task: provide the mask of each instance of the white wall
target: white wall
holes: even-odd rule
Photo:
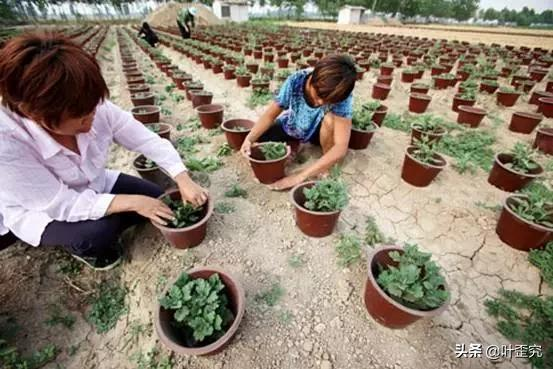
[[[339,12],[338,16],[338,20],[337,23],[340,24],[350,24],[351,22],[351,9],[349,8],[342,8]]]
[[[237,22],[243,22],[248,21],[249,17],[248,11],[248,7],[249,6],[245,5],[232,4],[230,10],[231,16],[231,20]]]
[[[222,16],[221,5],[220,1],[214,1],[212,5],[213,11],[213,12],[218,18],[222,19]]]

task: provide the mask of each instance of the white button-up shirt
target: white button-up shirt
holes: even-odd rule
[[[168,140],[162,139],[113,103],[106,101],[97,107],[91,131],[76,135],[80,155],[62,146],[34,121],[24,118],[4,107],[0,107],[0,235],[6,234],[10,231],[22,240],[34,246],[38,246],[45,228],[52,220],[71,222],[99,219],[104,216],[115,195],[109,194],[117,179],[120,172],[105,168],[110,146],[113,141],[132,151],[138,152],[154,161],[172,177],[186,170],[179,155]]]

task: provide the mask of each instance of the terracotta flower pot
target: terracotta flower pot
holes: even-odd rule
[[[246,68],[250,73],[255,74],[257,73],[259,69],[259,65],[257,64],[246,64]]]
[[[401,176],[403,180],[412,185],[418,187],[427,187],[437,175],[446,167],[447,163],[445,159],[439,154],[435,153],[435,158],[440,161],[440,165],[429,164],[423,163],[416,159],[412,154],[416,147],[410,146],[406,150]]]
[[[425,137],[430,141],[428,142],[438,143],[441,139],[447,132],[444,128],[440,127],[436,130],[432,132],[428,132],[422,131],[419,129],[413,126],[411,126],[411,145],[413,145],[414,144],[416,140],[422,140],[424,136]]]
[[[434,77],[434,85],[435,89],[439,90],[442,89],[446,89],[449,87],[451,87],[451,80],[449,79],[444,78]]]
[[[505,201],[503,208],[496,226],[496,233],[502,241],[511,247],[523,251],[527,251],[544,247],[548,242],[553,240],[553,229],[549,228],[527,221],[516,214],[511,208],[516,198],[526,198],[522,195],[510,195]]]
[[[552,92],[553,94],[553,80],[551,80],[547,82],[546,87],[546,91],[548,92]]]
[[[409,111],[411,112],[418,113],[422,113],[426,111],[429,104],[430,104],[431,100],[431,96],[427,95],[428,94],[416,93],[412,93],[410,94],[409,103]]]
[[[384,66],[384,65],[380,67],[380,73],[381,75],[385,75],[387,76],[392,75],[394,68],[393,66]]]
[[[417,75],[418,74],[414,72],[408,73],[410,72],[403,71],[401,77],[401,81],[405,83],[412,83],[415,79]]]
[[[533,81],[537,82],[541,82],[547,74],[548,73],[548,69],[541,69],[535,68],[530,70],[530,77]]]
[[[378,83],[373,86],[372,93],[372,98],[380,100],[385,100],[388,96],[391,90],[391,86],[384,84]]]
[[[223,105],[217,104],[207,104],[196,107],[196,111],[198,114],[201,123],[204,128],[209,129],[214,129],[219,127],[223,120],[224,109]]]
[[[468,124],[471,128],[475,128],[479,126],[481,122],[486,115],[486,110],[470,106],[461,105],[459,108],[459,112],[457,118],[457,123],[464,124]]]
[[[289,62],[290,61],[286,58],[280,58],[277,60],[277,64],[279,68],[288,68]]]
[[[367,148],[375,132],[379,127],[376,123],[372,122],[373,126],[371,130],[366,131],[357,129],[358,128],[352,127],[348,148],[355,150],[361,150]]]
[[[552,93],[545,91],[534,91],[531,96],[530,101],[529,99],[528,103],[534,105],[540,105],[539,98],[545,97],[547,98],[551,98],[553,97],[553,93]]]
[[[543,128],[538,128],[537,134],[534,142],[533,147],[536,148],[542,152],[553,156],[553,128],[541,127]]]
[[[290,195],[292,204],[294,205],[295,211],[296,224],[303,233],[311,237],[325,237],[331,235],[336,225],[342,210],[338,210],[330,212],[318,212],[309,210],[303,206],[306,200],[303,191],[306,188],[310,188],[315,185],[314,180],[296,185],[291,191]]]
[[[130,96],[133,106],[154,105],[155,103],[155,96],[153,93],[145,92],[138,92],[140,93],[135,93]]]
[[[175,182],[157,166],[150,168],[145,168],[143,164],[146,160],[143,155],[139,155],[134,159],[133,163],[133,167],[140,177],[156,184],[166,190],[176,186]]]
[[[496,92],[499,86],[496,84],[489,84],[484,81],[480,84],[479,91],[482,92],[486,92],[490,94],[492,94]]]
[[[548,118],[552,118],[553,116],[553,98],[542,97],[538,99],[539,103],[539,112],[543,113],[544,116]]]
[[[251,81],[251,85],[253,90],[256,91],[269,91],[270,85],[270,81],[256,80],[255,81]]]
[[[170,141],[171,126],[169,124],[161,123],[150,123],[144,125],[148,128],[153,127],[151,128],[156,127],[158,131],[151,130],[156,133],[162,138],[166,139]]]
[[[241,147],[246,137],[249,133],[251,129],[255,124],[253,121],[245,119],[232,119],[224,122],[221,127],[225,133],[226,138],[229,145],[236,151],[240,150]]]
[[[380,127],[381,126],[382,126],[383,121],[386,116],[388,111],[388,107],[384,105],[381,104],[373,114],[372,119],[372,121]]]
[[[236,78],[235,74],[235,70],[233,69],[224,69],[223,73],[224,75],[224,79],[227,80],[231,80]]]
[[[508,107],[514,106],[518,99],[521,93],[517,92],[512,93],[508,92],[503,92],[500,90],[496,92],[497,99],[497,103],[498,105],[502,105]]]
[[[132,114],[135,119],[143,123],[156,123],[160,121],[160,107],[153,105],[145,105],[141,106],[136,106],[130,110]]]
[[[174,247],[178,249],[185,249],[197,246],[205,239],[207,228],[207,223],[213,212],[214,205],[212,199],[208,197],[208,201],[202,207],[202,217],[200,221],[190,226],[182,228],[171,228],[164,226],[152,221],[151,223],[157,228],[158,228],[167,241]],[[169,195],[174,200],[181,200],[181,195],[179,189],[174,189],[167,192],[159,197],[160,200]]]
[[[389,253],[393,251],[403,252],[403,248],[396,246],[382,246],[371,251],[367,258],[368,270],[368,274],[365,282],[363,300],[368,313],[380,324],[386,327],[394,329],[404,328],[422,318],[432,318],[441,314],[448,308],[449,303],[449,299],[441,306],[432,310],[423,311],[409,308],[401,304],[392,298],[378,285],[377,280],[380,270],[380,266],[398,266],[390,257]]]
[[[390,86],[393,80],[393,77],[390,75],[379,75],[377,78],[377,83],[380,84],[384,84]]]
[[[422,84],[415,83],[411,85],[410,92],[413,93],[427,94],[429,90],[429,86]]]
[[[237,83],[239,87],[246,87],[250,86],[250,82],[252,77],[251,75],[243,75],[241,76],[236,76]]]
[[[191,91],[190,94],[192,98],[192,100],[191,98],[193,108],[197,108],[198,106],[211,104],[213,98],[213,94],[209,92],[201,90],[197,91]]]
[[[229,308],[232,312],[234,316],[234,320],[223,336],[214,342],[204,346],[196,347],[187,347],[181,338],[181,334],[177,329],[173,323],[173,312],[165,309],[160,305],[154,315],[154,325],[161,342],[170,350],[180,355],[192,355],[199,356],[216,354],[225,348],[231,341],[237,331],[245,312],[246,299],[243,287],[235,277],[219,268],[213,267],[198,267],[186,272],[194,279],[199,278],[207,279],[214,274],[218,274],[225,288],[224,290],[229,302]],[[167,288],[164,295],[168,292],[169,288],[176,282],[176,278]]]
[[[130,85],[128,89],[131,94],[142,92],[149,92],[150,90],[148,85],[144,84],[139,84],[141,85]]]
[[[536,127],[540,123],[543,118],[541,114],[532,113],[528,112],[514,112],[509,126],[509,130],[519,133],[530,134]]]
[[[464,99],[458,96],[461,96],[459,95],[455,95],[452,102],[452,111],[457,112],[459,112],[459,107],[460,105],[467,106],[474,106],[476,100]]]
[[[491,170],[487,181],[494,186],[504,191],[513,192],[521,189],[533,180],[541,176],[543,172],[543,168],[537,163],[539,167],[528,173],[523,173],[517,172],[506,165],[513,161],[513,157],[509,154],[500,153],[495,156],[494,164]]]
[[[284,157],[273,160],[265,160],[260,148],[260,147],[266,143],[257,143],[251,146],[251,152],[249,158],[250,164],[257,179],[264,184],[270,184],[279,180],[285,176],[285,168],[287,160],[291,152],[290,147],[287,145],[287,151]]]

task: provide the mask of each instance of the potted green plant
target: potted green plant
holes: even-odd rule
[[[235,73],[236,68],[234,65],[230,65],[228,64],[223,67],[223,72],[225,80],[230,80],[236,78]]]
[[[317,181],[306,182],[298,185],[291,190],[291,201],[294,206],[295,210],[296,223],[299,229],[305,234],[312,237],[325,237],[332,234],[342,210],[348,205],[348,194],[346,184],[335,174],[327,178]]]
[[[375,132],[378,128],[378,125],[373,120],[374,110],[365,109],[361,108],[362,109],[355,109],[352,118],[352,128],[348,148],[355,150],[359,150],[367,148]]]
[[[159,197],[169,206],[169,208],[173,211],[175,218],[166,225],[162,225],[152,221],[153,225],[160,230],[163,235],[172,246],[179,249],[184,249],[193,247],[198,245],[204,240],[207,230],[207,223],[213,212],[213,203],[210,198],[205,204],[200,207],[195,207],[188,203],[182,200],[179,190],[172,190]]]
[[[252,145],[249,161],[255,176],[262,184],[270,184],[275,182],[285,176],[285,169],[286,161],[291,152],[289,146],[281,142],[265,142]]]
[[[152,105],[143,105],[141,106],[136,106],[130,110],[132,114],[135,119],[145,124],[150,123],[156,123],[160,121],[160,114],[161,110],[158,106]]]
[[[411,146],[418,140],[423,140],[423,137],[425,137],[429,143],[435,144],[439,142],[442,137],[446,134],[446,130],[444,126],[445,122],[443,118],[439,116],[435,116],[432,114],[425,114],[415,117],[411,124]]]
[[[553,241],[553,191],[548,187],[541,183],[535,183],[530,186],[520,194],[515,194],[511,195],[505,200],[501,214],[496,227],[496,232],[500,239],[508,245],[518,250],[527,251],[545,246],[548,242]]]
[[[428,141],[428,138],[423,136],[421,140],[416,140],[414,145],[408,147],[406,150],[401,176],[403,180],[412,185],[418,187],[423,187],[428,186],[437,175],[446,167],[447,163],[443,156],[436,152],[433,144]]]
[[[171,125],[164,123],[151,123],[149,124],[145,124],[146,127],[153,132],[157,134],[162,138],[169,140],[170,140]]]
[[[379,101],[375,100],[367,103],[364,103],[361,108],[369,111],[373,113],[372,117],[372,121],[378,125],[379,127],[382,126],[382,123],[388,111],[388,108]]]
[[[422,318],[431,318],[440,314],[447,309],[450,298],[450,294],[446,282],[438,265],[431,258],[431,254],[420,251],[416,244],[406,244],[403,248],[396,246],[382,246],[371,251],[368,257],[368,275],[365,283],[364,294],[364,303],[369,314],[379,323],[389,328],[403,328]]]
[[[461,93],[459,93],[454,96],[452,103],[452,110],[455,112],[459,112],[459,107],[460,105],[467,106],[473,106],[476,102],[476,90],[467,88]]]
[[[236,80],[237,78],[237,83],[239,87],[248,87],[252,78],[251,74],[248,71],[244,66],[240,66],[235,70]]]
[[[252,89],[257,92],[265,92],[269,90],[270,84],[270,80],[269,76],[262,74],[258,74],[253,77],[251,81]]]
[[[164,189],[168,188],[174,184],[173,180],[166,174],[161,169],[155,162],[147,158],[143,155],[138,155],[133,161],[133,167],[140,177],[157,184]]]
[[[191,355],[210,355],[219,352],[228,344],[235,334],[243,317],[245,310],[245,296],[244,289],[235,277],[219,268],[207,267],[200,267],[181,274],[167,289],[159,301],[159,306],[154,317],[156,331],[162,343],[168,348],[178,354]]]
[[[407,68],[403,70],[401,76],[401,81],[405,83],[412,83],[415,79],[417,77],[418,71],[414,68]]]
[[[488,182],[498,188],[505,191],[513,192],[522,188],[536,178],[541,176],[543,172],[543,168],[535,160],[535,151],[525,144],[518,142],[514,146],[510,153],[500,153],[495,156],[494,164],[488,178]]]
[[[443,73],[433,77],[434,88],[437,89],[445,89],[449,87],[451,87],[455,84],[456,80],[454,75],[449,73]]]
[[[516,91],[514,88],[510,87],[509,87],[504,86],[500,87],[496,94],[497,98],[497,101],[496,99],[498,105],[502,105],[508,107],[514,106],[516,103],[521,93],[520,91]]]

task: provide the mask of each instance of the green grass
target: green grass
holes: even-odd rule
[[[257,303],[261,303],[271,307],[275,306],[280,300],[284,294],[284,290],[281,285],[277,281],[268,289],[260,292],[255,295],[255,300]]]
[[[91,307],[87,316],[88,320],[96,329],[97,333],[105,333],[114,328],[117,322],[122,316],[128,312],[128,309],[125,302],[125,298],[127,293],[127,289],[113,282],[105,281],[100,283],[93,296],[92,295]]]
[[[289,311],[288,310],[284,310],[282,311],[281,311],[278,317],[279,317],[280,322],[286,325],[290,324],[294,318],[293,314]]]
[[[305,261],[303,256],[298,254],[294,254],[288,258],[288,263],[292,268],[297,269],[301,267],[305,264]]]
[[[478,201],[474,204],[478,207],[483,209],[488,210],[495,212],[500,212],[503,207],[502,205],[496,204],[491,204],[485,203],[481,201]]]
[[[227,143],[223,143],[217,150],[217,157],[222,157],[231,155],[233,150],[232,150],[231,146]]]
[[[491,146],[494,144],[496,139],[494,135],[488,132],[477,130],[462,130],[457,134],[448,134],[442,138],[437,147],[438,151],[452,157],[456,160],[454,167],[460,173],[468,172],[475,173],[478,168],[488,171],[492,168],[495,153]]]
[[[63,314],[59,306],[53,306],[50,315],[49,319],[44,322],[48,326],[52,326],[61,325],[66,328],[71,329],[75,323],[76,319],[73,315],[69,314]]]
[[[219,169],[223,164],[220,159],[212,157],[207,157],[201,158],[189,157],[185,164],[188,169],[192,171],[211,173]]]
[[[246,190],[242,188],[239,184],[233,184],[226,192],[225,190],[224,196],[230,198],[236,198],[240,197],[243,198],[247,198],[248,194]]]
[[[336,245],[336,250],[338,258],[338,264],[342,266],[348,266],[361,260],[362,253],[362,247],[361,242],[359,238],[353,235],[342,235]]]
[[[161,354],[157,348],[153,348],[149,351],[144,353],[141,351],[134,353],[130,358],[136,365],[136,369],[172,369],[174,364],[172,358],[168,356]]]
[[[539,269],[541,275],[544,280],[549,286],[553,287],[553,242],[549,242],[544,249],[535,249],[530,251],[528,259],[531,263]]]
[[[66,275],[70,278],[74,278],[78,276],[81,272],[83,268],[83,264],[79,262],[73,258],[68,256],[64,256],[64,258],[59,262],[57,271],[62,274]]]
[[[28,356],[22,356],[17,348],[10,346],[6,340],[0,337],[0,367],[7,369],[38,369],[51,362],[56,358],[59,352],[58,348],[53,344],[49,344],[37,351],[35,351]]]
[[[263,92],[253,91],[249,97],[246,104],[250,109],[253,109],[259,106],[264,106],[268,104],[268,103],[272,101],[273,97],[272,93],[268,92]]]
[[[218,213],[221,214],[227,214],[235,212],[236,209],[234,205],[230,203],[226,202],[218,202],[215,206],[214,210]]]
[[[410,122],[406,119],[401,116],[401,115],[393,113],[388,113],[384,119],[382,124],[383,126],[391,129],[398,130],[404,132],[409,132],[411,131]]]

